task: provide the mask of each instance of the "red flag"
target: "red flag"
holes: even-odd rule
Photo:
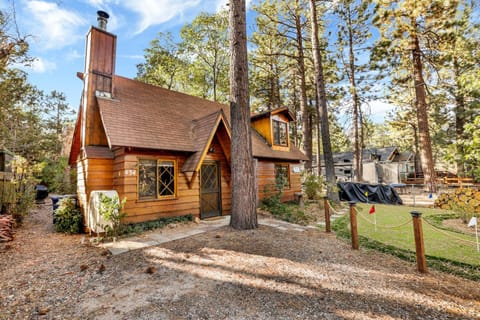
[[[373,204],[369,211],[369,214],[374,214],[375,212],[375,207]]]

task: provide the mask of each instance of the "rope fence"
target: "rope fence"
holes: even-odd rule
[[[411,219],[407,221],[397,225],[391,226],[387,225],[375,224],[375,223],[371,221],[366,217],[355,207],[354,209],[358,215],[359,216],[365,221],[369,223],[369,224],[376,225],[376,227],[387,229],[396,229],[404,226],[411,223],[413,219]]]
[[[475,245],[475,247],[477,243],[475,241],[471,241],[454,235],[453,234],[439,228],[429,222],[428,220],[424,219],[424,220],[429,227],[433,230],[448,237],[452,239],[466,243]]]
[[[334,207],[330,204],[331,203],[327,201],[326,203],[328,204],[329,208],[334,214],[338,215],[342,215],[345,213],[340,212],[335,210]]]
[[[472,241],[455,235],[450,231],[443,230],[431,223],[426,219],[421,219],[422,212],[412,211],[411,214],[412,218],[396,225],[388,225],[378,224],[374,206],[371,210],[370,213],[375,215],[373,218],[374,221],[356,208],[356,202],[349,202],[350,206],[350,216],[349,214],[352,249],[357,250],[359,249],[359,240],[357,222],[357,217],[359,217],[368,224],[375,226],[375,231],[377,231],[377,227],[390,230],[402,228],[409,224],[413,224],[413,228],[415,243],[415,249],[417,260],[417,267],[419,272],[427,272],[426,263],[425,250],[423,238],[423,234],[422,221],[425,221],[428,228],[450,239],[461,242],[465,244],[476,246],[476,251],[480,252],[480,247],[478,241],[478,234],[475,235],[476,241]],[[336,214],[343,214],[336,211],[331,205],[325,196],[325,212],[326,218],[330,216],[330,210]]]

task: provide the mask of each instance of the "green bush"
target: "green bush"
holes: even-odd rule
[[[64,232],[74,234],[82,232],[82,216],[80,211],[76,205],[76,200],[71,198],[64,198],[59,201],[59,207],[55,211],[54,215],[55,219],[55,230],[58,232]]]
[[[309,173],[305,176],[304,181],[304,183],[305,193],[308,199],[312,199],[311,200],[319,198],[321,193],[324,186],[324,184],[323,177],[314,175],[314,174]]]
[[[281,197],[281,192],[272,196],[263,199],[261,205],[261,209],[266,210],[279,219],[289,222],[303,225],[307,225],[312,219],[308,216],[306,214],[297,204],[293,203],[283,203],[280,201]]]
[[[122,225],[122,219],[126,218],[126,213],[122,211],[127,199],[125,198],[120,202],[118,196],[109,197],[102,193],[100,193],[99,202],[100,200],[99,211],[100,215],[103,217],[108,224],[100,226],[105,230],[106,235],[114,238],[118,237],[121,233]]]

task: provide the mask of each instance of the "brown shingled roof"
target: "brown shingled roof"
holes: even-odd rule
[[[220,112],[227,128],[229,127],[230,115],[230,107],[226,105],[158,87],[119,76],[114,76],[115,90],[112,99],[97,97],[102,120],[110,147],[119,146],[164,150],[193,152],[191,159],[188,159],[182,171],[189,170],[196,165],[205,147],[206,139],[211,136],[213,128]],[[306,156],[292,145],[290,152],[274,151],[256,132],[252,136],[253,157],[293,160],[307,160]]]
[[[193,126],[193,133],[195,144],[197,147],[197,151],[188,158],[185,162],[182,168],[182,172],[192,172],[197,171],[199,165],[205,152],[209,145],[221,121],[225,121],[225,116],[222,109],[220,110],[197,120],[194,120],[192,124]],[[228,126],[224,123],[228,131],[229,131]]]
[[[97,98],[102,119],[110,146],[126,146],[142,148],[181,151],[197,151],[192,134],[192,121],[206,116],[227,106],[214,102],[132,80],[118,76],[114,77],[115,86],[114,99]]]

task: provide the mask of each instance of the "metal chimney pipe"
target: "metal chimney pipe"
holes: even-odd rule
[[[104,11],[99,10],[98,12],[97,10],[97,16],[98,28],[103,29],[101,30],[107,31],[107,24],[109,16],[109,14]]]

